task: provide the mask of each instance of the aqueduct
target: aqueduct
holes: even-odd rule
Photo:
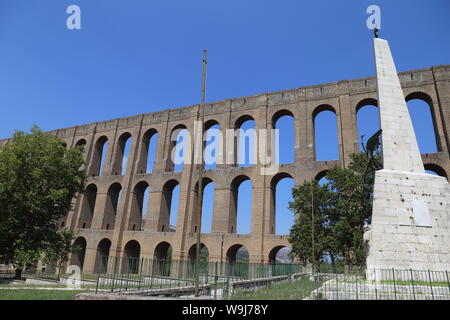
[[[99,272],[101,255],[165,259],[170,249],[173,260],[192,259],[192,248],[195,243],[195,201],[198,190],[198,179],[195,165],[185,164],[182,170],[177,170],[170,157],[174,143],[171,138],[185,129],[192,133],[200,105],[185,107],[51,131],[66,142],[67,146],[84,145],[88,178],[85,192],[77,197],[72,209],[60,224],[75,230],[80,251],[71,257],[70,263],[80,265],[85,273]],[[204,188],[213,183],[214,189],[213,214],[210,233],[201,234],[202,246],[207,249],[210,261],[234,260],[239,248],[246,247],[251,262],[265,262],[273,260],[278,250],[289,245],[286,235],[276,235],[275,230],[275,187],[282,178],[292,178],[296,186],[306,180],[322,178],[327,170],[336,165],[343,166],[349,163],[349,154],[358,150],[357,111],[365,105],[377,105],[376,78],[363,78],[221,101],[205,104],[205,128],[238,129],[247,121],[251,121],[255,128],[273,128],[280,117],[287,116],[293,119],[294,135],[293,162],[281,164],[279,172],[273,175],[260,175],[260,164],[241,166],[233,164],[220,164],[204,171]],[[421,99],[429,105],[435,133],[437,152],[422,155],[425,168],[447,178],[450,172],[449,149],[450,143],[447,129],[450,125],[450,65],[446,65],[399,73],[406,100]],[[315,119],[322,112],[332,112],[336,118],[338,160],[320,161],[316,160]],[[251,207],[251,230],[249,234],[238,234],[236,224],[237,196],[240,184],[251,181],[252,202]],[[170,214],[174,189],[179,195],[176,228],[170,225]],[[155,158],[148,166],[150,146],[156,147]],[[148,211],[144,212],[144,197],[148,193]],[[128,148],[127,161],[122,160]],[[9,142],[3,139],[0,144]]]

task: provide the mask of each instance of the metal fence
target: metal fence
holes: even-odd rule
[[[373,270],[368,270],[363,274],[337,274],[333,275],[325,274],[319,274],[323,282],[319,288],[311,292],[310,299],[347,300],[450,300],[450,284],[448,271],[413,270],[383,269],[375,269]]]
[[[166,289],[173,294],[190,292],[194,285],[195,272],[196,266],[195,261],[185,261],[163,260],[143,258],[115,257],[103,257],[98,271],[97,292],[104,291],[115,292],[144,291],[148,294],[152,294],[151,289],[156,294],[160,294],[162,289]],[[305,267],[299,264],[255,263],[229,262],[201,262],[199,266],[200,282],[203,287],[203,293],[217,297],[228,296],[230,283],[244,280],[269,278],[284,275],[289,275],[304,271]]]
[[[252,299],[313,299],[342,300],[450,300],[450,271],[381,269],[367,270],[363,267],[333,266],[326,264],[308,268],[300,264],[224,262],[210,262],[204,261],[199,264],[200,281],[202,294],[221,299],[233,298]],[[82,274],[81,279],[85,281],[84,285],[91,283],[96,288],[96,292],[104,292],[178,296],[183,295],[190,295],[194,293],[195,261],[180,261],[122,257],[102,257],[95,274]],[[23,276],[51,280],[59,280],[68,275],[60,274],[50,269],[40,272],[30,269],[23,272]],[[1,272],[0,277],[6,280],[14,278],[14,270],[8,269]]]

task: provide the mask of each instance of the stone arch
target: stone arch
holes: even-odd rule
[[[271,249],[268,256],[268,261],[271,263],[276,263],[277,261],[277,256],[280,251],[285,248],[288,249],[290,249],[289,248],[283,245],[278,245]]]
[[[239,190],[242,184],[246,181],[252,182],[248,176],[243,175],[239,175],[232,180],[231,187],[230,209],[231,219],[230,217],[231,224],[230,229],[230,233],[237,233],[238,226],[240,226],[243,221],[242,219],[238,219],[238,211],[240,211],[239,205],[240,199],[240,194]],[[249,200],[247,196],[247,201],[250,201],[250,207],[252,208],[253,192],[253,185],[251,185],[251,196]],[[247,222],[250,224],[250,231],[251,233],[251,228],[252,210],[250,210],[250,216]]]
[[[207,247],[206,247],[204,243],[200,243],[200,257],[199,266],[200,274],[207,274],[208,272],[209,251]],[[196,254],[196,244],[193,244],[188,251],[188,261],[190,262],[188,266],[189,266],[187,272],[188,276],[194,276],[195,274],[196,260],[197,255]]]
[[[115,225],[115,221],[119,206],[121,199],[122,191],[122,187],[119,183],[115,182],[109,188],[107,194],[107,198],[102,226],[102,228],[107,230],[114,229]]]
[[[336,109],[332,106],[328,104],[323,104],[318,106],[313,110],[312,117],[314,121],[318,114],[325,111],[329,111],[335,114],[336,116]]]
[[[220,123],[216,120],[214,119],[210,119],[206,121],[205,122],[204,127],[205,131],[216,125],[219,125],[220,127]]]
[[[293,163],[295,160],[295,118],[292,112],[286,109],[282,109],[274,113],[272,117],[272,129],[279,129],[279,134],[277,143],[278,144],[274,146],[271,142],[270,144],[272,148],[274,157],[274,162],[282,164]],[[279,142],[283,141],[283,143]]]
[[[156,153],[159,136],[158,130],[151,128],[146,131],[143,135],[142,140],[140,157],[137,172],[142,174],[143,173],[149,173],[153,172],[153,168],[156,158]]]
[[[237,262],[248,263],[249,259],[249,252],[247,248],[244,245],[240,244],[235,244],[231,246],[227,249],[226,256],[228,262]],[[238,251],[243,253],[238,255]]]
[[[160,215],[158,226],[158,232],[168,232],[175,231],[176,225],[171,226],[170,221],[172,220],[176,222],[178,212],[175,212],[175,208],[178,208],[179,195],[176,200],[173,196],[174,190],[176,188],[180,185],[178,181],[173,178],[165,183],[162,190],[162,194]],[[173,208],[173,206],[175,203],[177,207]],[[171,217],[175,214],[175,218]]]
[[[92,160],[91,168],[89,176],[99,176],[104,174],[104,170],[107,152],[108,146],[108,139],[106,136],[102,136],[97,139],[95,145]]]
[[[83,194],[81,207],[80,216],[78,223],[78,228],[91,228],[93,216],[94,216],[97,194],[98,190],[96,184],[89,184],[86,188]]]
[[[130,273],[134,274],[138,273],[139,269],[139,262],[141,250],[141,246],[138,241],[134,240],[129,240],[131,241],[128,241],[124,248],[125,265],[124,266],[123,272],[126,273]]]
[[[87,143],[85,139],[80,139],[76,142],[75,146],[78,147],[80,147],[80,145],[83,149],[84,150]]]
[[[234,127],[235,129],[239,129],[242,125],[244,122],[249,121],[255,121],[255,119],[250,115],[246,114],[241,116],[235,121],[235,125]]]
[[[256,123],[253,117],[249,115],[241,115],[235,122],[234,147],[234,160],[235,166],[249,166],[255,164],[257,153],[256,155],[257,146],[255,133],[256,127]],[[248,155],[248,163],[246,159]],[[248,138],[248,144],[246,143]]]
[[[313,121],[314,147],[316,161],[339,160],[339,142],[338,133],[337,114],[335,108],[327,104],[318,105],[313,111],[312,116]],[[336,130],[330,130],[330,126],[334,126]],[[318,117],[322,117],[319,120],[318,124]],[[328,112],[333,113],[330,116]],[[323,125],[326,128],[322,128]]]
[[[205,232],[203,230],[205,230],[204,225],[206,218],[210,219],[209,223],[212,223],[213,213],[206,215],[205,208],[207,204],[212,206],[212,210],[213,212],[214,194],[214,189],[212,191],[212,199],[206,197],[205,190],[212,182],[214,188],[214,184],[212,179],[208,177],[203,177],[202,182],[202,189],[203,195],[201,209],[202,207],[202,222],[201,226],[202,230],[199,232]],[[192,232],[195,233],[197,232],[197,205],[199,194],[199,182],[197,181],[194,188],[194,197],[193,207]]]
[[[87,243],[86,239],[83,237],[80,237],[76,238],[73,244],[73,245],[75,249],[72,254],[71,256],[70,265],[75,265],[79,267],[81,272],[83,271],[84,264],[85,258],[86,253]]]
[[[431,171],[435,173],[439,176],[444,177],[448,180],[448,176],[446,171],[440,166],[436,164],[432,163],[427,163],[425,164],[424,165],[424,169],[428,171]]]
[[[149,199],[148,200],[149,188],[149,184],[145,181],[141,181],[136,184],[133,190],[131,202],[131,211],[128,226],[128,230],[139,231],[143,230],[144,225],[143,224],[143,218],[147,213],[146,211]]]
[[[190,135],[189,131],[186,126],[182,124],[178,124],[171,129],[168,152],[168,156],[166,164],[166,171],[183,171],[185,161],[189,154]],[[175,162],[172,160],[172,154],[175,154]]]
[[[355,112],[358,113],[359,110],[363,107],[368,105],[372,105],[378,107],[378,101],[376,99],[372,98],[365,98],[358,102],[355,108]]]
[[[378,104],[377,100],[373,98],[367,98],[362,100],[357,104],[356,109],[356,125],[358,137],[358,150],[363,151],[363,144],[365,146],[369,138],[376,132],[381,128],[380,124]]]
[[[270,210],[270,227],[269,234],[282,234],[277,231],[277,227],[282,221],[280,218],[280,211],[283,209],[278,205],[277,207],[277,187],[280,181],[287,179],[291,179],[294,185],[294,180],[292,176],[286,172],[282,172],[277,174],[272,178],[271,183],[271,187]],[[292,219],[291,227],[294,222]],[[291,193],[291,189],[287,192]],[[289,201],[293,201],[290,198]]]
[[[95,268],[94,272],[97,273],[106,273],[108,269],[108,263],[111,245],[111,243],[110,239],[106,238],[104,238],[99,242],[97,246],[97,250]]]
[[[209,251],[205,244],[201,242],[200,247],[200,257],[202,262],[208,262],[209,258]],[[193,244],[188,251],[188,257],[190,261],[195,261],[196,257],[196,244]]]
[[[172,259],[172,246],[167,242],[163,241],[158,244],[155,248],[154,253],[153,272],[152,274],[164,276],[170,276],[171,267]]]
[[[437,124],[436,117],[433,107],[433,101],[430,95],[423,92],[412,92],[405,97],[405,101],[407,102],[417,141],[421,150],[421,153],[429,153],[438,152],[442,151],[442,147],[440,143],[439,136],[438,128]],[[426,114],[421,115],[421,121],[423,125],[427,120],[429,114],[431,122],[430,126],[434,136],[432,140],[435,146],[427,147],[432,150],[424,150],[424,146],[421,140],[424,136],[424,129],[419,128],[417,122],[415,121],[414,112],[411,108],[411,104],[415,101],[420,101],[424,103],[429,107],[426,110]]]
[[[241,244],[235,244],[230,247],[226,252],[227,266],[227,274],[238,277],[243,277],[247,278],[249,274],[249,252],[246,247]]]
[[[314,179],[319,182],[322,178],[326,177],[327,174],[329,170],[323,170],[321,171],[316,174]]]
[[[155,247],[154,252],[154,259],[159,260],[171,260],[172,258],[172,247],[169,242],[163,241],[162,241]]]
[[[126,133],[121,134],[117,141],[117,148],[114,160],[114,164],[112,172],[112,175],[122,175],[126,174],[126,168],[128,163],[128,158],[131,156],[129,150],[132,140],[132,135],[128,132],[124,132]]]

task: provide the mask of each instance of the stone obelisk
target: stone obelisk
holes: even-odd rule
[[[376,172],[375,179],[372,218],[370,229],[366,234],[368,254],[367,261],[367,272],[369,279],[377,277],[374,270],[387,269],[404,269],[445,271],[450,269],[450,186],[445,178],[425,173],[423,164],[409,113],[388,42],[384,39],[374,38],[374,45],[380,122],[382,130],[382,147],[383,169]]]

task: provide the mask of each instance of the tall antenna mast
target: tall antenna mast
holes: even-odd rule
[[[206,73],[206,67],[207,63],[206,56],[206,48],[203,51],[203,59],[202,82],[202,93],[201,110],[199,110],[201,123],[200,162],[198,178],[197,205],[197,213],[196,246],[196,254],[195,277],[195,295],[197,298],[200,294],[199,287],[200,263],[200,252],[201,240],[200,242],[201,228],[202,205],[203,195],[203,144],[204,122],[204,115],[205,95]]]

